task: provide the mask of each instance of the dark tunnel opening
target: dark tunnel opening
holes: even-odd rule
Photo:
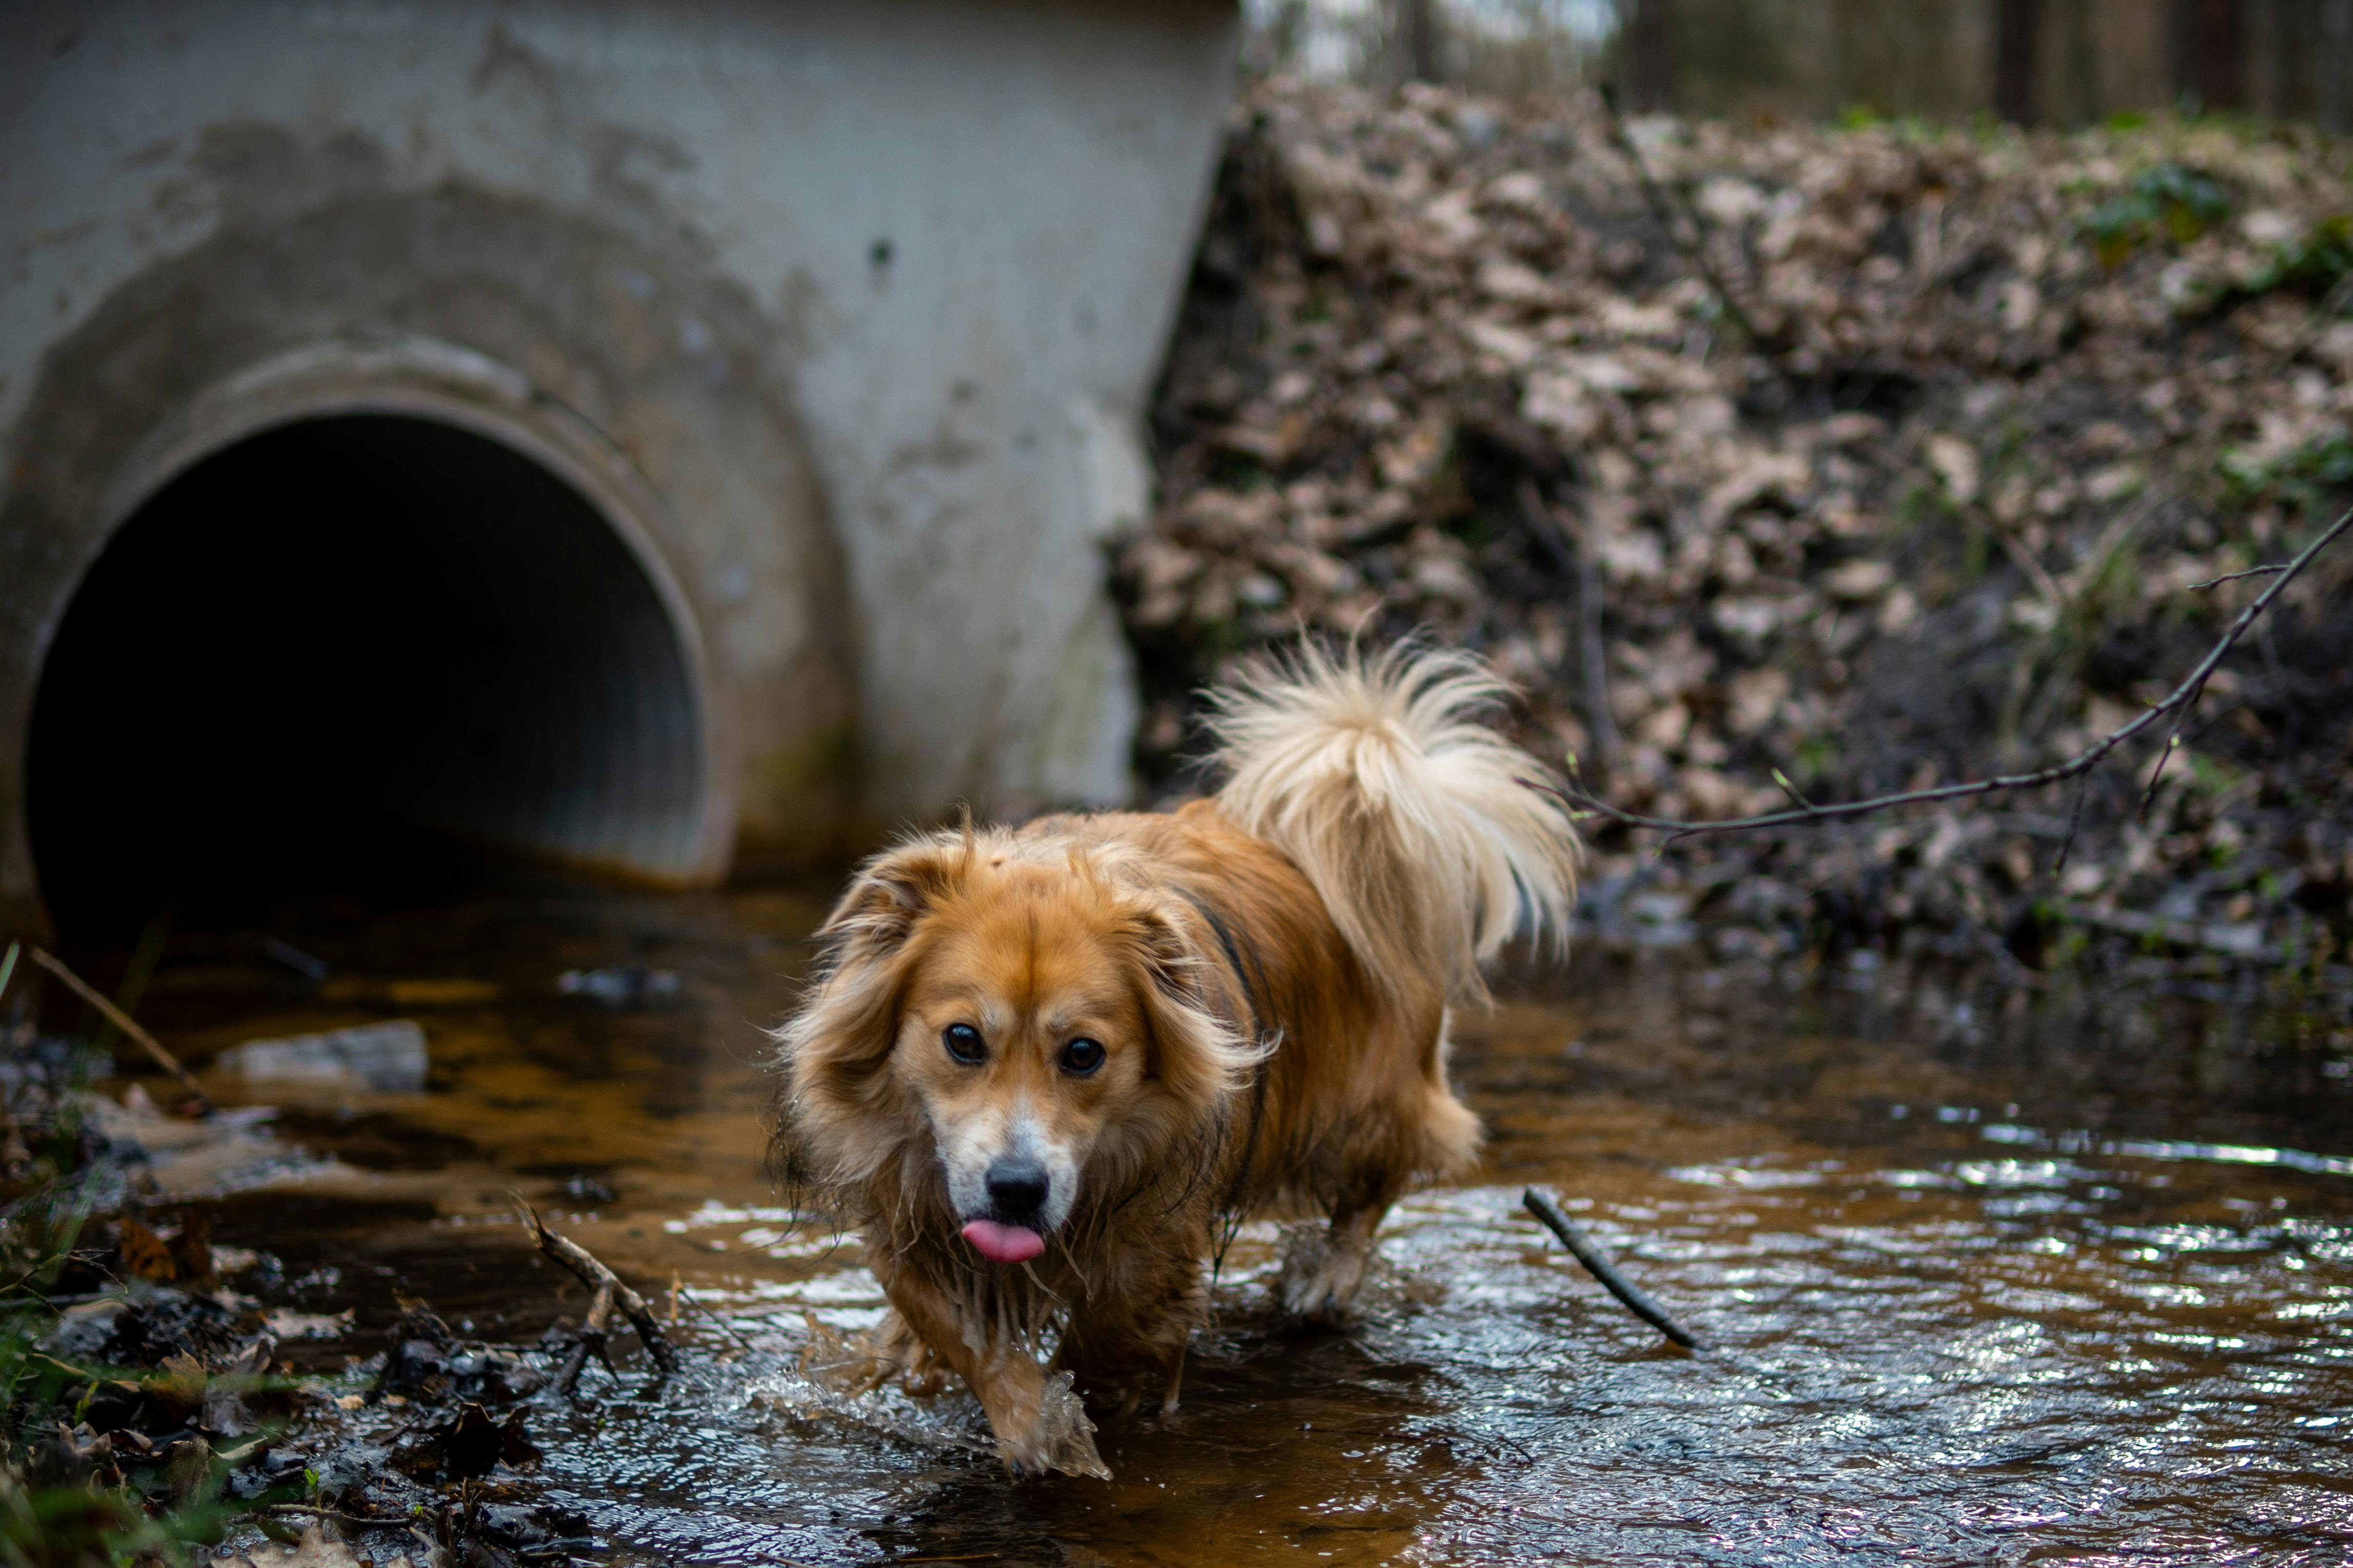
[[[480,869],[515,853],[647,877],[690,874],[705,824],[701,709],[678,626],[636,556],[588,500],[535,462],[499,441],[427,418],[351,414],[280,426],[216,452],[174,478],[120,528],[77,590],[46,657],[27,739],[26,811],[37,872],[53,917],[69,932],[114,935],[165,910],[400,877],[426,863]]]

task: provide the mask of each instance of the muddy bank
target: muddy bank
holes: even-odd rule
[[[164,1112],[141,1080],[117,1080],[110,1055],[16,1023],[0,1042],[0,1089],[8,1135],[0,1154],[0,1542],[10,1562],[43,1568],[192,1563],[501,1568],[567,1562],[592,1547],[585,1519],[542,1500],[527,1408],[543,1391],[571,1396],[588,1339],[561,1318],[533,1346],[502,1348],[466,1339],[389,1280],[377,1300],[397,1313],[374,1354],[353,1353],[357,1305],[312,1310],[343,1279],[332,1263],[294,1275],[275,1251],[215,1240],[220,1196],[331,1178],[337,1161],[279,1137],[272,1107]]]
[[[1882,123],[1828,128],[1636,120],[1620,136],[1594,101],[1505,107],[1419,88],[1383,99],[1273,82],[1249,90],[1230,119],[1216,201],[1155,411],[1161,505],[1120,558],[1126,615],[1147,668],[1146,769],[1174,786],[1198,736],[1190,693],[1243,651],[1308,628],[1388,637],[1416,628],[1483,650],[1526,688],[1525,737],[1550,756],[1572,749],[1611,800],[1658,815],[1720,818],[1783,805],[1775,769],[1814,800],[1840,799],[2058,762],[2124,721],[2186,671],[2254,585],[2189,586],[2287,553],[2351,498],[2347,147],[2306,132],[2232,121],[2153,121],[2062,137]],[[1601,833],[1597,881],[1790,948],[2006,952],[2031,968],[2148,952],[2198,963],[2326,963],[2345,946],[2353,864],[2344,763],[2353,734],[2353,554],[2301,580],[2209,689],[2145,823],[2136,816],[2150,747],[2097,775],[2066,873],[2051,872],[2072,802],[2062,791],[1792,836],[1681,847],[1655,871],[1624,834]]]

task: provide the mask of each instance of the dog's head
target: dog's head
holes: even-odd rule
[[[780,1033],[788,1080],[785,1129],[801,1164],[823,1181],[849,1185],[884,1175],[937,1185],[900,1198],[936,1199],[973,1248],[1001,1264],[1026,1261],[1090,1197],[1114,1198],[1157,1176],[1167,1154],[1215,1121],[1254,1058],[1214,1006],[1185,905],[1129,868],[1057,840],[992,835],[923,838],[883,855],[864,868],[822,931],[827,952],[807,1000]]]

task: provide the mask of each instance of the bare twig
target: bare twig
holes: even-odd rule
[[[2136,820],[2145,824],[2157,797],[2158,788],[2171,758],[2179,746],[2180,726],[2189,710],[2187,705],[2175,712],[2172,724],[2160,749],[2139,805]]]
[[[666,1374],[678,1371],[677,1357],[646,1300],[586,1249],[548,1228],[527,1202],[518,1194],[512,1195],[519,1214],[543,1252],[562,1265],[594,1291],[610,1290],[611,1299],[634,1327],[657,1367]]]
[[[568,1395],[574,1392],[591,1353],[610,1372],[614,1372],[607,1349],[607,1335],[614,1307],[614,1293],[610,1281],[599,1281],[589,1310],[575,1334],[575,1346],[558,1383],[562,1392]]]
[[[109,999],[84,982],[64,963],[37,945],[28,949],[33,961],[54,975],[121,1032],[135,1042],[189,1093],[202,1115],[209,1116],[214,1109],[213,1103],[190,1071],[150,1034]]]
[[[1683,215],[1697,238],[1687,240],[1671,207],[1669,195],[1654,176],[1630,136],[1614,89],[1605,84],[1601,90],[1612,146],[1628,161],[1654,218],[1685,262],[1712,291],[1724,315],[1753,342],[1763,346],[1769,342],[1740,303],[1705,250],[1706,227],[1686,202]]]
[[[2225,583],[2280,573],[2291,569],[2287,563],[2271,563],[2225,574],[2214,578],[2187,584],[2189,591],[2207,591]]]
[[[1624,810],[1587,792],[1573,777],[1567,788],[1524,779],[1524,785],[1557,796],[1581,816],[1599,816],[1629,827],[1665,833],[1669,844],[1683,837],[1772,829],[1862,816],[1899,806],[1941,803],[2052,784],[2088,773],[2112,752],[2162,720],[2188,711],[2231,649],[2305,567],[2353,526],[2353,510],[2348,510],[2278,572],[2273,583],[2237,616],[2209,651],[2168,695],[2071,760],[2042,769],[1825,805],[1811,805],[1751,816],[1706,821],[1653,817]]]
[[[1694,1337],[1672,1320],[1642,1291],[1623,1278],[1609,1261],[1544,1192],[1531,1186],[1524,1191],[1524,1205],[1557,1237],[1585,1268],[1627,1308],[1678,1345],[1691,1350],[1699,1348]]]
[[[2088,773],[2078,781],[2072,802],[2064,837],[2053,861],[2052,873],[2054,877],[2064,870],[2073,844],[2077,838],[2082,814],[2089,794],[2090,778]]]
[[[682,1277],[674,1269],[670,1298],[670,1308],[667,1321],[673,1323],[677,1321],[679,1306],[681,1299],[710,1321],[712,1324],[733,1339],[746,1352],[755,1351],[756,1347],[752,1340],[717,1313],[710,1305],[696,1299],[682,1286]]]

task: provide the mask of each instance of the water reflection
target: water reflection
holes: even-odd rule
[[[330,963],[342,990],[291,984],[236,942],[176,942],[150,996],[154,1018],[203,1048],[402,1015],[425,1026],[432,1071],[416,1096],[272,1093],[280,1140],[320,1156],[220,1205],[219,1237],[277,1253],[310,1310],[358,1309],[360,1337],[317,1352],[330,1369],[390,1321],[396,1288],[487,1333],[528,1338],[582,1293],[532,1258],[505,1210],[514,1186],[641,1283],[674,1289],[691,1373],[651,1396],[628,1384],[533,1415],[548,1482],[633,1562],[1225,1563],[1279,1552],[1332,1563],[1478,1563],[1533,1557],[1685,1563],[2343,1561],[2353,1547],[2353,1180],[2340,1025],[2164,999],[2017,1002],[1936,977],[1777,977],[1597,956],[1460,1029],[1459,1074],[1493,1134],[1478,1183],[1413,1198],[1393,1218],[1364,1322],[1346,1335],[1294,1336],[1267,1315],[1273,1236],[1253,1226],[1230,1254],[1178,1416],[1103,1434],[1115,1480],[1007,1485],[977,1446],[969,1406],[884,1396],[843,1416],[796,1380],[813,1337],[856,1333],[881,1307],[853,1244],[804,1226],[762,1176],[763,1025],[786,1006],[826,889],[681,900],[544,889],[457,908],[312,912],[278,932]],[[1685,1356],[1620,1310],[1516,1206],[1539,1181],[1709,1348]],[[622,966],[678,976],[673,986],[562,987],[559,976]],[[392,982],[454,979],[496,987],[405,990]],[[224,1099],[257,1099],[256,1086],[214,1075]]]

